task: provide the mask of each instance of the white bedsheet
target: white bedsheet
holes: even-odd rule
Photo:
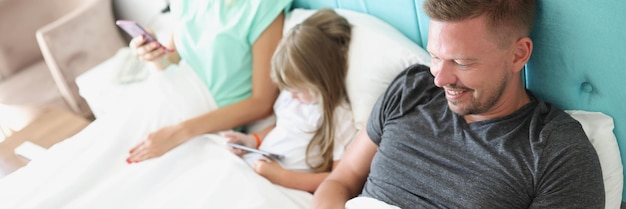
[[[190,69],[183,67],[175,67],[164,72],[155,74],[142,86],[146,93],[138,97],[133,107],[125,106],[117,108],[114,114],[109,114],[96,120],[81,132],[50,148],[41,158],[33,159],[27,166],[0,180],[0,208],[22,209],[33,208],[117,208],[226,208],[230,209],[279,208],[308,208],[312,197],[310,193],[289,189],[272,184],[264,178],[255,173],[242,159],[229,152],[218,135],[207,135],[196,137],[158,158],[135,164],[127,164],[125,160],[130,148],[152,131],[164,126],[171,125],[214,109],[215,105],[208,93]]]

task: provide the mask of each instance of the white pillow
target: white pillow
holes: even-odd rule
[[[430,56],[426,51],[406,37],[391,25],[371,15],[343,9],[334,9],[337,13],[343,16],[353,25],[351,42],[349,52],[349,70],[346,83],[348,96],[350,100],[356,128],[360,129],[364,128],[370,115],[373,106],[377,100],[384,92],[390,83],[398,74],[409,66],[418,63],[430,65]],[[286,33],[294,26],[313,14],[316,10],[295,9],[286,17],[284,28]]]
[[[611,117],[600,112],[590,112],[578,110],[565,110],[569,114],[581,124],[586,134],[596,151],[598,155],[600,162],[603,175],[606,199],[605,200],[605,208],[609,209],[620,208],[622,196],[623,182],[623,167],[621,162],[621,158],[616,138],[613,132],[614,126],[613,120]]]

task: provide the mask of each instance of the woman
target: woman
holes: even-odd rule
[[[206,0],[202,1],[184,0],[173,0],[171,4],[172,14],[180,20],[170,48],[175,50],[166,54],[161,48],[150,47],[157,43],[142,43],[141,38],[135,38],[130,45],[139,57],[154,64],[161,72],[153,74],[146,82],[146,93],[137,96],[144,101],[120,108],[113,112],[97,119],[79,133],[50,148],[43,157],[31,161],[27,166],[0,180],[0,208],[96,208],[91,203],[100,199],[113,208],[132,207],[147,202],[159,203],[151,199],[141,199],[141,197],[156,197],[161,200],[168,199],[152,193],[177,191],[174,187],[186,184],[173,178],[203,167],[207,162],[197,159],[229,161],[226,159],[214,159],[205,154],[220,153],[220,149],[206,150],[197,144],[211,141],[200,137],[192,143],[183,143],[198,135],[239,127],[271,114],[272,105],[278,94],[277,88],[271,81],[269,74],[271,56],[282,36],[282,27],[285,9],[290,5],[290,0]],[[153,158],[150,162],[131,164],[126,162],[139,162]],[[106,193],[113,189],[124,189],[117,193]],[[188,197],[192,194],[180,193]],[[180,197],[168,194],[167,197]]]
[[[166,49],[156,42],[145,43],[144,37],[135,37],[130,44],[138,57],[151,63],[156,69],[164,70],[182,62],[191,67],[207,88],[217,107],[210,111],[153,132],[131,150],[127,162],[134,163],[160,156],[177,146],[195,136],[239,127],[271,115],[273,103],[277,97],[278,91],[269,76],[271,56],[282,36],[282,27],[284,19],[283,11],[291,4],[290,0],[271,1],[255,0],[207,0],[203,1],[180,0],[171,2],[171,13],[179,21],[172,39]]]

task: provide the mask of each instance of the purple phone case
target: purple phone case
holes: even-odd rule
[[[127,20],[118,20],[117,19],[116,24],[117,25],[130,35],[132,38],[143,35],[145,36],[147,42],[157,41],[156,40],[156,38],[149,33],[142,27],[140,25],[133,21]]]

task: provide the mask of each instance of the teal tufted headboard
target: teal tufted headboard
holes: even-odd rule
[[[544,99],[564,109],[575,109],[602,112],[614,118],[615,132],[621,152],[622,159],[626,159],[626,108],[621,108],[626,102],[626,90],[621,90],[621,82],[626,83],[626,67],[622,63],[626,62],[626,11],[626,0],[605,0],[601,1],[581,0],[538,0],[538,15],[532,36],[534,43],[534,52],[525,72],[525,81],[528,88]],[[316,9],[325,7],[349,9],[374,15],[396,27],[413,41],[425,48],[427,41],[429,19],[422,10],[423,0],[393,0],[389,1],[371,0],[295,0],[294,8]],[[622,200],[626,200],[626,193],[623,193]]]
[[[538,11],[536,24],[533,30],[532,38],[536,47],[526,69],[526,87],[541,97],[564,109],[576,109],[602,112],[614,118],[615,127],[614,132],[618,140],[623,166],[626,159],[626,108],[623,108],[626,103],[626,91],[622,90],[626,77],[626,66],[623,64],[626,60],[626,1],[620,0],[587,1],[582,0],[569,1],[539,0],[538,5]],[[626,200],[626,193],[622,192],[622,201]]]

